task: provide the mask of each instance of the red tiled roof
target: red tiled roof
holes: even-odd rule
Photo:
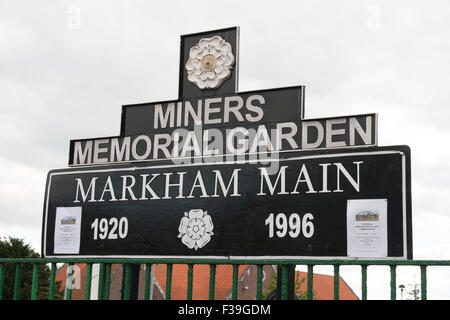
[[[210,265],[194,265],[193,274],[193,287],[192,298],[195,300],[207,300],[209,297],[209,289]],[[180,300],[187,299],[187,285],[188,265],[173,265],[172,270],[171,300]],[[216,265],[215,290],[215,299],[224,300],[232,287],[232,281],[233,267],[230,265]],[[154,275],[162,290],[166,292],[166,264],[155,264]],[[247,265],[240,265],[238,269],[238,278],[241,278],[243,272],[247,269]]]
[[[313,276],[313,299],[318,300],[334,300],[334,276],[314,273]],[[357,300],[359,299],[356,295],[343,279],[340,276],[339,281],[339,300]],[[296,277],[299,280],[305,279],[300,288],[301,292],[306,292],[307,288],[307,272],[296,271]]]

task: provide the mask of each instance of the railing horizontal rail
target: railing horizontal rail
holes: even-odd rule
[[[281,260],[265,259],[220,259],[170,258],[131,258],[133,259],[123,258],[0,258],[0,263],[90,263],[121,264],[197,264],[250,265],[338,265],[342,266],[349,265],[372,265],[387,266],[391,265],[404,266],[450,266],[450,260],[365,260],[359,259],[351,260],[329,259],[331,260],[297,259],[285,259]]]

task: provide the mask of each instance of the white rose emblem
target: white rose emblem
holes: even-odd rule
[[[188,80],[197,85],[198,88],[205,89],[218,88],[231,74],[231,70],[235,61],[231,45],[219,36],[215,36],[211,38],[202,38],[197,45],[194,46],[190,49],[189,58],[186,64],[186,68],[188,75]]]
[[[208,215],[207,212],[200,209],[193,209],[188,212],[184,212],[184,216],[180,221],[178,238],[181,238],[182,243],[186,245],[190,249],[194,248],[196,250],[205,246],[211,239],[213,227],[211,216]]]

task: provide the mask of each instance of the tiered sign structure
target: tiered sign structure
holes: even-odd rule
[[[237,92],[239,28],[231,28],[181,36],[179,95],[177,100],[123,106],[120,136],[70,141],[69,168],[49,171],[45,196],[42,241],[42,253],[48,257],[138,257],[257,258],[273,259],[292,258],[339,258],[412,259],[410,169],[410,152],[408,146],[377,147],[377,113],[317,119],[304,119],[304,86],[245,92]]]

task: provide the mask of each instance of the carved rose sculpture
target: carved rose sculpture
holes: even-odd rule
[[[211,216],[208,215],[207,212],[200,209],[193,209],[188,212],[184,212],[184,216],[180,221],[178,238],[181,238],[182,243],[186,245],[190,249],[194,248],[196,250],[203,247],[210,241],[213,234],[213,226]]]
[[[211,89],[219,87],[231,74],[231,70],[235,61],[231,45],[219,36],[215,36],[210,38],[202,38],[197,45],[194,46],[190,49],[189,58],[186,64],[186,68],[188,75],[188,80],[197,85],[198,88],[203,89]]]

